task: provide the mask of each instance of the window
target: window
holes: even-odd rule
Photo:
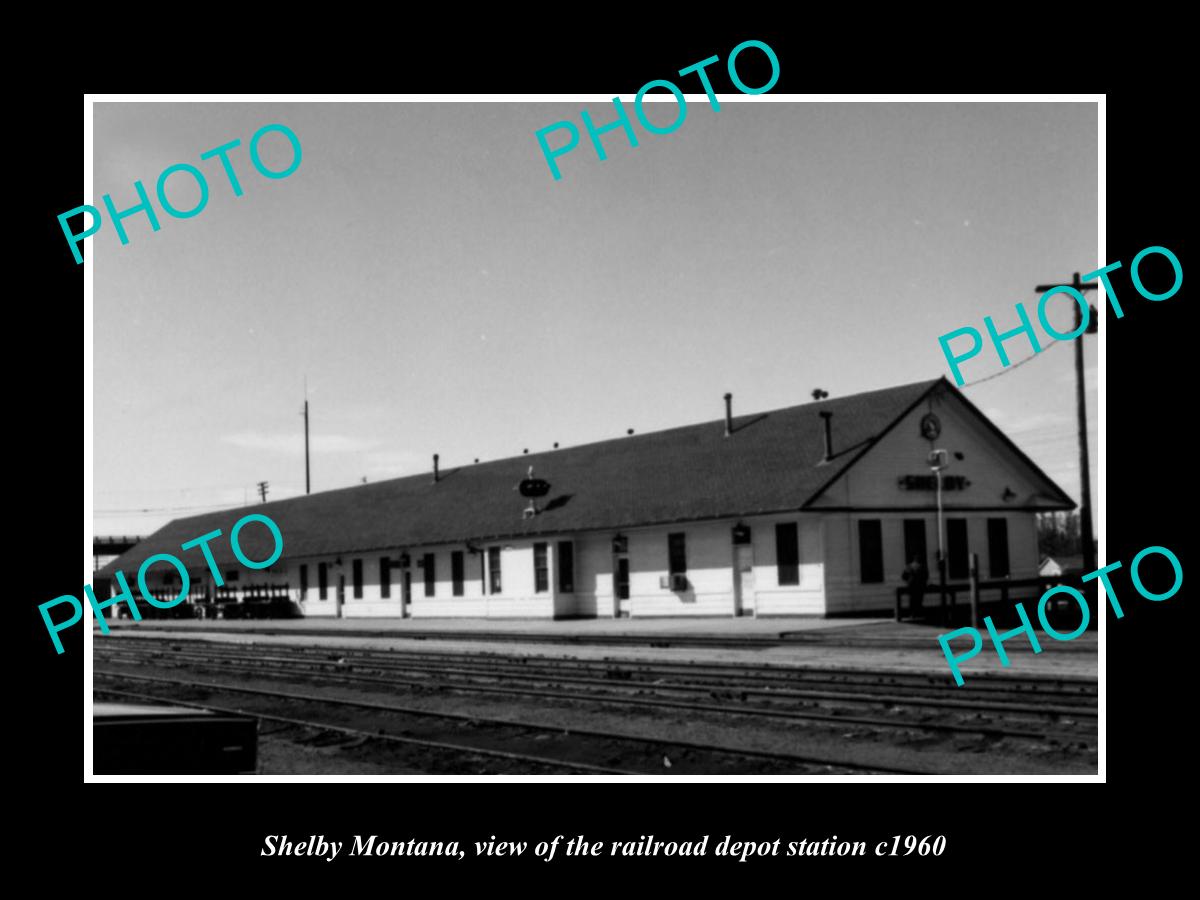
[[[302,601],[306,598],[308,587],[308,569],[306,564],[301,564],[299,568],[299,596]]]
[[[668,535],[669,574],[685,574],[687,570],[685,533],[672,533]]]
[[[799,585],[799,562],[798,527],[796,523],[777,523],[775,527],[778,585]]]
[[[390,598],[390,559],[386,556],[380,558],[379,562],[380,584],[380,597],[385,598]]]
[[[960,518],[946,519],[948,566],[948,577],[952,579],[965,579],[969,577],[967,520]]]
[[[238,570],[227,570],[224,574],[224,580],[228,582],[231,581],[237,581],[239,578],[239,574]]]
[[[361,559],[356,558],[352,562],[353,597],[357,599],[361,599],[363,595],[363,564]]]
[[[427,597],[435,597],[436,570],[435,561],[436,558],[434,553],[426,553],[423,557],[424,587],[424,595]]]
[[[881,521],[877,519],[863,519],[858,521],[861,583],[882,583],[884,579],[884,571],[882,547],[882,532]]]
[[[928,570],[928,563],[926,539],[926,528],[924,519],[905,519],[903,523],[904,537],[904,565],[906,566],[916,559]]]
[[[488,571],[490,578],[490,594],[499,594],[501,591],[501,547],[490,547],[488,550]]]
[[[557,543],[558,561],[558,588],[560,592],[569,593],[574,592],[574,564],[573,543],[569,541],[561,541]]]
[[[328,564],[323,562],[318,564],[318,595],[320,600],[327,600],[328,578]]]
[[[453,596],[460,597],[464,595],[464,555],[462,551],[452,551],[451,556],[452,582],[452,590]]]
[[[989,573],[992,578],[1002,578],[1010,575],[1010,568],[1007,526],[1007,520],[1003,518],[988,518],[987,523],[988,551],[989,555]]]
[[[619,600],[628,600],[630,597],[630,583],[629,562],[627,556],[619,556],[617,559],[616,571],[614,579],[616,595]]]
[[[544,542],[534,543],[534,559],[535,593],[548,592],[549,579],[548,574],[548,545]]]

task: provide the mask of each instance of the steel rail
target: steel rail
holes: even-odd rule
[[[911,686],[940,688],[948,686],[951,680],[948,676],[917,672],[744,663],[695,662],[621,659],[586,660],[568,657],[532,657],[490,653],[475,659],[477,663],[501,659],[530,667],[544,666],[549,664],[587,670],[602,670],[619,666],[649,673],[672,674],[680,672],[691,674],[710,674],[714,677],[749,677],[780,680],[832,681],[845,684],[847,678],[868,678],[873,684],[888,679]],[[1097,679],[1078,676],[1056,676],[1050,679],[1001,673],[982,673],[972,676],[972,683],[965,690],[990,691],[1020,691],[1027,688],[1030,693],[1046,694],[1061,693],[1068,696],[1094,697]],[[315,656],[356,654],[365,657],[391,659],[399,658],[449,662],[461,659],[463,654],[451,652],[444,653],[347,647],[308,646],[282,645],[295,652]],[[189,638],[170,638],[175,643],[200,645],[214,650],[222,646],[220,642]],[[1080,691],[1045,690],[1046,685],[1079,685]],[[128,644],[133,645],[146,639],[126,638]],[[257,647],[270,647],[278,645],[252,644]]]
[[[637,775],[642,773],[532,755],[401,736],[383,732],[375,732],[301,719],[286,717],[238,708],[230,708],[170,699],[173,705],[206,710],[219,713],[247,715],[260,720],[264,720],[363,737],[370,739],[416,746],[424,748],[455,751],[471,755],[493,756],[509,760],[534,763],[557,768],[570,768],[602,774]],[[109,688],[95,688],[99,693],[148,700],[161,701],[165,699],[160,695],[138,693]]]
[[[847,761],[839,761],[782,752],[731,747],[694,741],[629,734],[598,729],[546,724],[463,713],[439,711],[367,701],[292,692],[276,691],[207,682],[192,681],[95,669],[94,676],[244,694],[305,702],[314,702],[401,715],[410,715],[487,724],[497,726],[600,738],[691,749],[706,752],[811,765],[821,765],[893,774],[924,775],[933,773],[916,770]],[[172,697],[158,698],[175,702]]]
[[[487,678],[502,678],[508,681],[530,683],[552,682],[567,685],[596,686],[618,691],[646,691],[711,694],[726,691],[743,695],[775,699],[830,700],[851,703],[895,705],[1044,716],[1098,716],[1095,706],[1069,705],[1038,706],[987,699],[960,699],[876,693],[855,693],[849,690],[809,690],[724,684],[694,684],[654,682],[642,679],[586,678],[556,673],[549,667],[538,666],[534,669],[505,663],[477,663],[473,665],[428,665],[422,661],[378,660],[374,658],[335,660],[303,654],[293,656],[271,655],[254,655],[223,650],[217,653],[205,654],[198,650],[169,651],[159,648],[131,650],[127,648],[106,648],[102,654],[108,658],[124,654],[133,659],[160,658],[167,660],[245,660],[260,666],[267,663],[319,666],[339,673],[355,669],[389,672],[423,672]],[[853,685],[853,687],[875,687],[871,685]]]
[[[1057,734],[987,725],[962,725],[837,715],[797,710],[760,707],[736,707],[714,704],[639,697],[620,697],[574,692],[449,682],[432,684],[426,679],[381,678],[364,675],[322,672],[320,677],[344,683],[395,685],[401,684],[460,692],[533,697],[544,699],[651,708],[683,710],[721,715],[824,722],[901,730],[914,730],[977,734],[1038,740],[1053,738],[1075,739],[1077,735]],[[235,666],[225,665],[221,671],[236,671],[248,674],[268,674],[271,670],[264,666]],[[277,672],[290,675],[303,674],[292,669],[276,668]]]

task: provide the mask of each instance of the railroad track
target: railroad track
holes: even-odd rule
[[[375,731],[351,728],[312,720],[287,717],[261,712],[251,712],[259,722],[259,736],[274,736],[290,729],[304,729],[319,733],[330,733],[351,737],[355,743],[342,746],[359,746],[370,741],[376,741],[460,754],[468,763],[475,758],[493,759],[530,764],[535,768],[599,774],[613,774],[628,775],[641,773],[578,762],[571,762],[539,756],[438,741],[433,741]],[[172,697],[107,688],[94,688],[94,694],[158,703],[165,700],[176,706],[205,710],[223,714],[247,714],[248,710],[180,700]],[[283,728],[270,732],[262,732],[261,722],[283,723]]]
[[[97,658],[116,663],[173,667],[183,665],[231,674],[310,679],[343,684],[426,689],[617,705],[627,708],[659,708],[728,716],[786,719],[882,728],[1076,742],[1087,733],[1049,730],[1043,722],[1080,723],[1090,729],[1097,713],[1093,697],[1073,691],[1042,692],[1036,704],[996,700],[987,692],[961,699],[944,686],[939,690],[950,697],[910,696],[897,692],[896,680],[909,682],[907,689],[921,688],[924,676],[892,675],[886,684],[872,684],[862,676],[879,673],[852,672],[850,681],[835,681],[846,674],[833,669],[817,674],[825,678],[824,690],[783,688],[788,676],[809,670],[752,670],[705,666],[702,673],[686,666],[647,665],[610,662],[572,666],[542,659],[474,657],[464,664],[463,657],[338,649],[331,655],[329,648],[265,647],[255,651],[203,642],[149,645],[137,640],[96,645]],[[846,707],[910,710],[908,717],[848,714]],[[913,711],[970,717],[968,721],[951,722],[913,719]],[[738,700],[737,705],[712,700]]]
[[[425,653],[412,651],[293,646],[284,646],[289,659],[366,661],[386,668],[415,667],[452,673],[523,675],[549,675],[557,680],[578,676],[599,678],[609,683],[620,679],[658,684],[683,677],[699,685],[735,686],[752,690],[760,687],[776,692],[794,689],[799,685],[845,691],[855,687],[862,691],[904,691],[903,701],[912,702],[924,697],[944,702],[946,698],[979,697],[991,701],[1022,704],[1036,697],[1040,705],[1029,710],[1040,713],[1051,702],[1082,705],[1094,704],[1097,698],[1097,680],[1084,678],[1033,678],[1003,674],[973,674],[971,684],[965,688],[951,687],[950,675],[837,668],[805,668],[773,665],[732,663],[648,662],[633,660],[584,660],[567,657],[554,658],[490,654],[469,656],[459,653]],[[254,655],[247,655],[240,645],[222,645],[216,642],[176,640],[151,645],[139,638],[120,642],[107,641],[103,649],[119,647],[135,650],[170,647],[177,653],[187,648],[205,655],[257,659],[271,658],[273,645],[255,645]]]
[[[691,771],[721,775],[725,769],[743,773],[748,763],[773,774],[932,774],[924,770],[780,752],[738,748],[695,741],[666,739],[591,728],[582,728],[428,709],[293,691],[285,691],[95,669],[95,678],[171,689],[169,693],[136,692],[96,685],[94,692],[254,716],[260,720],[349,735],[359,739],[392,742],[457,754],[491,757],[536,766],[600,774],[687,774]],[[640,762],[635,768],[600,765],[589,761],[480,746],[480,741],[515,744],[536,740],[546,751],[556,749],[572,755],[631,758]],[[476,741],[467,743],[436,740],[396,731],[421,731],[420,721],[469,726]],[[205,694],[233,694],[251,698],[251,706],[227,707],[178,697],[180,690]],[[397,728],[388,731],[367,729],[328,720],[331,715],[343,718],[369,713],[375,726],[382,714]],[[282,716],[277,713],[281,703],[299,706],[304,716]],[[254,704],[270,704],[271,713]]]

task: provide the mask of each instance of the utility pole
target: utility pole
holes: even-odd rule
[[[307,395],[307,381],[305,375],[304,386],[304,396],[305,396],[303,409],[304,425],[305,447],[305,461],[306,495],[311,492],[310,468],[309,453],[309,415]]]
[[[940,613],[943,625],[949,625],[946,603],[946,579],[947,571],[945,547],[944,521],[942,499],[942,471],[948,464],[948,452],[943,449],[933,449],[928,456],[928,462],[935,475],[936,487],[938,547],[937,562],[938,568]]]
[[[310,466],[309,447],[309,423],[308,402],[305,398],[303,414],[304,418],[305,440],[305,463],[306,495],[311,492]]]
[[[1080,519],[1083,565],[1085,573],[1095,572],[1097,566],[1093,532],[1085,386],[1084,379],[1083,334],[1075,339],[1075,358],[1077,414],[1081,480],[1081,496]],[[1060,286],[1070,287],[1082,296],[1084,291],[1097,289],[1097,282],[1082,283],[1080,272],[1076,272],[1070,285],[1039,285],[1034,289],[1040,294]],[[1098,333],[1098,315],[1095,307],[1089,307],[1089,321],[1086,334]],[[1074,331],[1080,328],[1082,321],[1082,308],[1075,303]]]
[[[266,498],[269,485],[268,481],[261,481],[257,483],[258,489],[262,502],[266,503]]]

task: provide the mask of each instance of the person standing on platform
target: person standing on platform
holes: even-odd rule
[[[920,617],[921,613],[924,595],[928,580],[928,572],[922,560],[914,556],[902,573],[902,578],[909,588],[910,604],[910,615],[914,618]]]

